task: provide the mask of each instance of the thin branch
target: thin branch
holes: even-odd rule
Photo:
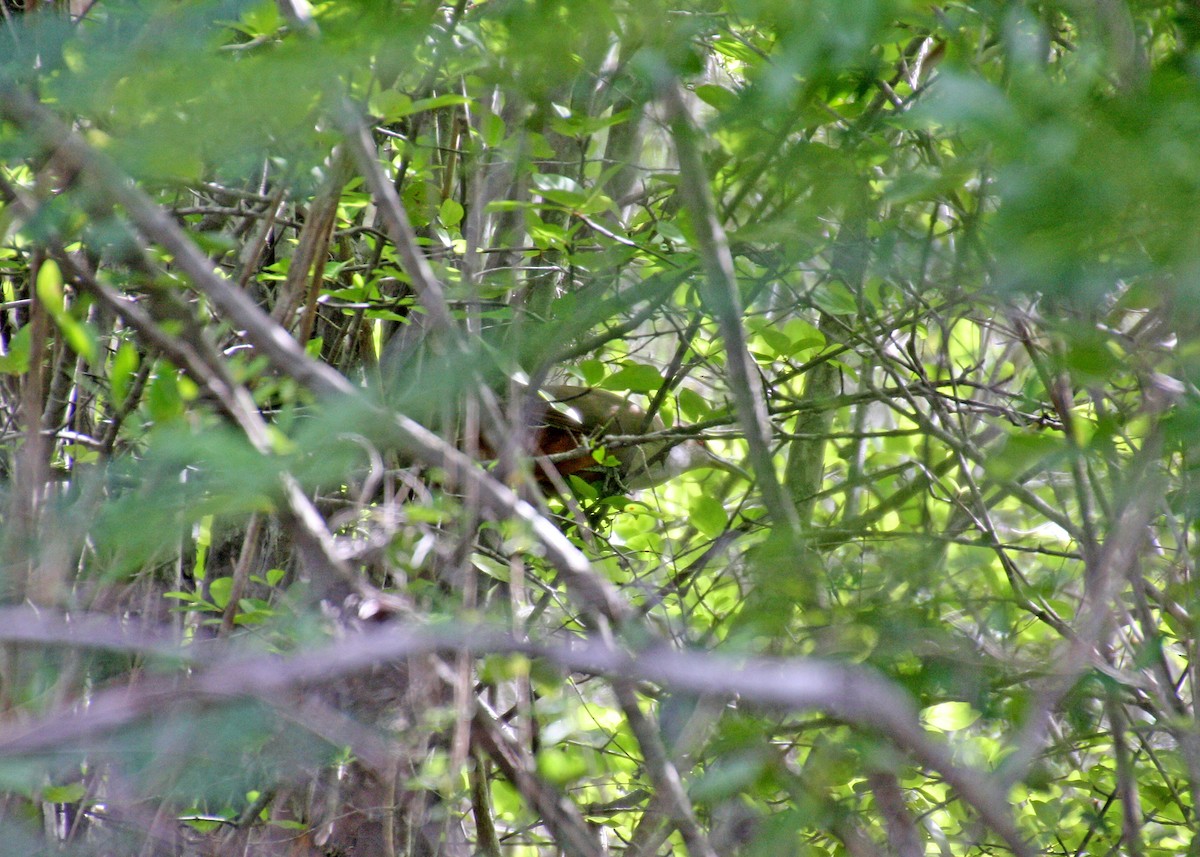
[[[679,192],[690,215],[705,273],[701,292],[716,318],[726,348],[730,378],[730,389],[747,442],[750,462],[759,484],[765,506],[790,535],[795,536],[800,533],[800,519],[794,504],[777,477],[770,448],[771,432],[764,393],[757,368],[750,354],[742,321],[743,309],[727,237],[718,219],[701,153],[696,142],[697,133],[678,82],[673,79],[661,86],[661,96],[669,117],[680,166]]]
[[[613,682],[613,687],[622,710],[640,746],[649,777],[657,792],[657,797],[664,803],[673,824],[679,831],[692,857],[717,857],[707,835],[697,820],[694,809],[681,780],[678,770],[668,755],[658,728],[640,708],[633,682],[626,679],[619,679]]]

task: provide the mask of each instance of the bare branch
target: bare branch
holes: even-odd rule
[[[663,84],[660,93],[669,116],[680,166],[679,192],[690,215],[705,273],[703,294],[717,321],[727,351],[731,391],[749,449],[749,458],[766,506],[780,523],[794,536],[799,534],[800,520],[794,504],[777,477],[770,450],[771,430],[762,384],[750,353],[742,323],[742,305],[728,241],[712,200],[708,177],[696,139],[696,131],[678,82],[673,79]]]
[[[567,669],[635,681],[646,681],[704,696],[736,697],[746,704],[795,711],[819,710],[858,726],[876,731],[939,774],[1020,857],[1030,857],[1031,852],[1006,811],[1007,800],[986,775],[957,766],[948,749],[921,728],[910,696],[871,670],[862,667],[807,659],[730,658],[707,653],[674,651],[661,647],[634,654],[597,641],[536,644],[483,628],[461,625],[448,629],[384,628],[287,658],[252,656],[210,662],[209,668],[184,681],[149,679],[137,686],[97,693],[84,711],[56,710],[33,722],[0,729],[0,756],[45,751],[85,734],[118,728],[149,715],[166,704],[195,699],[253,696],[267,701],[283,692],[344,677],[384,663],[425,653],[469,649],[476,654],[507,652],[541,658]]]

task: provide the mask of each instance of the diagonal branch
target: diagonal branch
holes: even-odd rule
[[[705,274],[700,291],[716,318],[727,353],[731,391],[748,446],[749,459],[763,495],[764,504],[779,523],[793,536],[800,532],[800,520],[794,503],[778,479],[770,450],[771,429],[762,383],[749,349],[742,323],[743,310],[727,236],[718,218],[702,156],[696,141],[697,132],[677,80],[672,79],[664,84],[660,95],[668,113],[680,168],[679,193],[690,216]]]

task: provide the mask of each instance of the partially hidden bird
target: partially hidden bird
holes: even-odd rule
[[[645,410],[618,393],[593,387],[551,384],[540,387],[543,397],[533,410],[531,422],[533,449],[545,459],[539,466],[539,481],[547,483],[541,467],[550,464],[562,477],[575,476],[587,482],[604,482],[612,477],[614,468],[605,465],[596,455],[608,437],[660,433],[667,428],[657,413],[648,418]],[[631,491],[660,485],[687,471],[703,468],[712,468],[745,476],[745,472],[735,464],[715,454],[700,439],[660,439],[620,446],[605,450],[615,462],[621,485]]]

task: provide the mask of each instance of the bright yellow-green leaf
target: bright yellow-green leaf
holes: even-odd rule
[[[30,325],[26,324],[16,331],[8,343],[8,350],[6,354],[0,355],[0,374],[19,375],[28,371],[30,363],[31,329]]]
[[[710,416],[712,411],[705,399],[693,390],[685,387],[679,390],[678,396],[679,408],[686,420],[690,422],[698,422]]]
[[[36,290],[38,297],[49,312],[53,315],[63,312],[64,306],[63,282],[60,268],[54,260],[45,260],[40,267],[37,275]]]
[[[123,404],[128,396],[131,380],[137,370],[140,360],[136,347],[131,342],[123,342],[113,357],[110,372],[110,385],[112,402],[115,407]]]
[[[587,774],[589,766],[581,748],[562,749],[556,747],[542,748],[537,757],[538,772],[549,781],[557,785],[564,785],[575,781]]]
[[[647,393],[657,390],[663,383],[662,370],[651,365],[631,362],[627,362],[622,368],[605,379],[603,386],[607,389],[621,391],[627,390],[635,392]]]
[[[458,201],[451,198],[446,198],[441,204],[439,211],[439,219],[444,226],[448,228],[452,228],[457,226],[461,223],[464,213],[464,208]]]
[[[42,793],[43,800],[52,803],[76,803],[86,795],[86,786],[80,782],[60,786],[53,786],[45,788]]]
[[[215,578],[209,582],[208,590],[213,602],[218,607],[223,609],[228,605],[232,589],[233,582],[231,577],[225,577]]]
[[[82,356],[90,362],[94,362],[98,354],[97,336],[90,326],[73,317],[66,307],[62,276],[58,265],[52,260],[45,260],[39,269],[36,284],[36,290],[38,297],[59,328],[68,344],[74,352]]]
[[[969,726],[979,718],[980,714],[967,703],[951,701],[937,704],[925,708],[921,714],[922,720],[928,727],[944,731],[955,731]]]
[[[693,499],[689,508],[689,521],[703,534],[711,538],[716,536],[725,530],[728,519],[727,515],[720,501],[712,496],[705,494]]]

